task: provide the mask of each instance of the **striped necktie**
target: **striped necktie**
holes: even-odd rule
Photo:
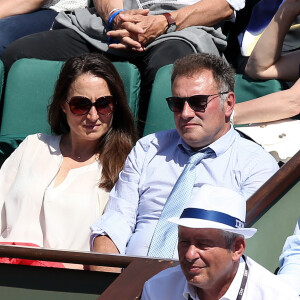
[[[168,219],[172,217],[179,217],[186,203],[190,199],[195,180],[196,170],[196,166],[200,163],[202,159],[210,157],[214,154],[213,150],[207,147],[204,151],[195,153],[190,157],[188,162],[173,188],[165,204],[158,222],[155,229],[148,252],[148,256],[166,258],[172,258],[177,242],[178,236],[177,229],[177,225],[169,222]]]

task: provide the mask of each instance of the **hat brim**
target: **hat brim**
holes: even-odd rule
[[[238,234],[243,235],[245,239],[251,238],[257,231],[257,229],[253,228],[234,228],[224,224],[212,221],[199,219],[191,218],[182,218],[174,217],[169,219],[168,220],[168,221],[176,224],[182,226],[192,228],[207,228],[218,229]]]

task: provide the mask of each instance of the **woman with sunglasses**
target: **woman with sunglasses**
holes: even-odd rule
[[[134,121],[127,103],[123,83],[113,64],[102,55],[95,53],[69,59],[64,65],[57,81],[52,102],[49,107],[49,122],[54,135],[37,134],[28,136],[5,162],[0,171],[1,242],[18,242],[32,243],[41,247],[61,249],[88,251],[89,247],[90,226],[102,213],[108,198],[108,193],[114,185],[122,168],[126,158],[134,143],[136,138]]]

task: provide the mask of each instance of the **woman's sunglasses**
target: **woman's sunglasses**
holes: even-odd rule
[[[71,112],[76,115],[84,115],[88,114],[92,106],[94,106],[97,112],[102,115],[108,115],[112,114],[114,106],[113,100],[113,96],[104,96],[97,99],[94,103],[89,99],[85,97],[81,96],[75,96],[68,100],[66,101],[69,105]]]
[[[209,97],[214,96],[220,95],[228,93],[228,90],[227,92],[223,92],[215,94],[209,95],[194,95],[190,97],[170,97],[166,98],[169,107],[172,112],[182,112],[183,109],[186,101],[189,105],[191,109],[197,112],[204,112],[209,102],[213,100],[215,97],[211,98],[213,99],[208,100]]]

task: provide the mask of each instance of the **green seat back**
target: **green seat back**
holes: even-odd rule
[[[2,89],[3,91],[4,77],[4,66],[2,61],[0,59],[0,101],[1,103]]]
[[[42,61],[34,59],[22,59],[15,62],[9,72],[6,80],[1,126],[0,135],[11,135],[30,134],[40,132],[51,134],[47,119],[47,107],[53,94],[54,86],[59,74],[63,62],[53,61]]]
[[[10,135],[31,134],[41,132],[50,134],[50,128],[47,119],[47,107],[51,100],[53,93],[55,84],[62,66],[63,62],[57,61],[51,61],[32,59],[22,59],[15,62],[9,72],[6,83],[5,90],[2,119],[0,133],[2,135]],[[116,62],[114,64],[119,72],[124,84],[130,107],[135,117],[137,117],[138,109],[139,97],[140,75],[138,69],[133,65],[126,62]]]
[[[283,82],[282,84],[279,80],[273,79],[272,80],[260,81],[254,80],[249,77],[245,75],[240,74],[236,74],[235,77],[235,89],[236,99],[237,103],[242,102],[253,99],[272,93],[283,90],[284,89]]]
[[[141,83],[140,75],[139,71],[136,66],[130,63],[126,62],[113,62],[113,63],[122,79],[124,84],[125,90],[127,96],[128,104],[135,119],[136,121],[138,117],[139,104],[140,90],[140,81]]]
[[[269,270],[273,273],[278,266],[278,260],[282,250],[285,241],[288,236],[292,235],[298,219],[300,215],[300,205],[299,201],[300,189],[300,181],[284,195],[259,219],[251,226],[258,229],[257,233],[252,238],[247,240],[246,253],[248,255]]]
[[[165,98],[171,96],[171,76],[173,65],[171,64],[163,67],[159,69],[155,77],[149,102],[148,110],[143,134],[144,136],[158,131],[170,129],[175,128],[173,114],[168,107],[167,103]]]

